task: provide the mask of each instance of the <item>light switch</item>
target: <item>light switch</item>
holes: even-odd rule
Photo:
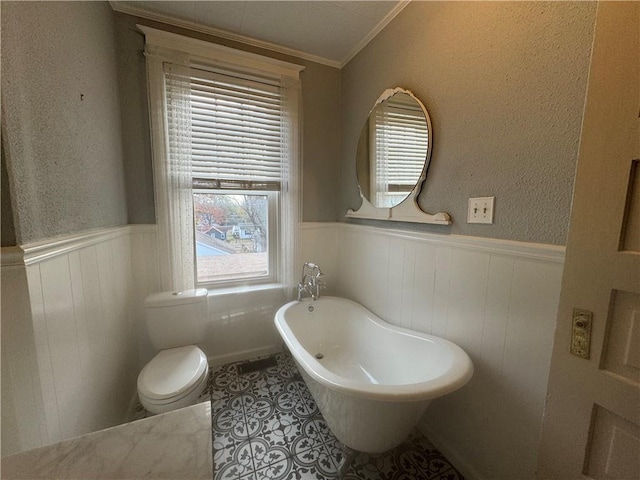
[[[480,197],[476,198],[470,198],[468,204],[468,216],[467,223],[493,224],[493,220],[495,197]]]

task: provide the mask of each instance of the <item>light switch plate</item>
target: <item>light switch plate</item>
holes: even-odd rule
[[[475,198],[470,198],[468,204],[468,214],[467,223],[493,224],[494,214],[495,197],[479,197]]]

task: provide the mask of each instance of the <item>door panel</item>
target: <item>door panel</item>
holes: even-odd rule
[[[601,368],[606,371],[623,377],[633,383],[636,387],[640,385],[640,294],[614,290],[612,296],[610,312],[607,324],[607,333],[605,337],[604,352]]]
[[[565,264],[538,465],[538,478],[575,479],[586,478],[639,479],[640,437],[640,377],[638,369],[640,341],[640,244],[640,208],[637,161],[640,157],[640,2],[599,2],[594,41]],[[593,312],[590,355],[588,360],[570,355],[574,307]]]
[[[598,405],[595,405],[592,420],[588,455],[585,463],[585,472],[587,476],[600,480],[616,478],[625,479],[636,479],[640,477],[640,428],[632,423]]]
[[[635,253],[640,253],[640,160],[637,160],[632,163],[628,188],[627,202],[621,237],[621,250],[631,251]]]

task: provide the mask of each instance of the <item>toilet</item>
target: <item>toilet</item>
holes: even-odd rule
[[[207,289],[195,289],[178,292],[162,292],[148,295],[144,303],[145,319],[152,346],[159,351],[151,361],[143,368],[138,377],[137,384],[138,395],[143,408],[154,414],[163,413],[194,404],[207,386],[208,366],[206,355],[196,344],[203,339],[204,326],[207,310]]]

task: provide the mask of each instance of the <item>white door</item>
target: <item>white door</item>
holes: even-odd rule
[[[571,222],[549,383],[549,388],[538,461],[538,477],[564,480],[585,478],[640,480],[640,117],[640,2],[599,2],[575,187]],[[588,354],[585,346],[590,346],[587,359],[571,354],[572,341],[576,353]],[[589,340],[589,311],[592,317]]]

